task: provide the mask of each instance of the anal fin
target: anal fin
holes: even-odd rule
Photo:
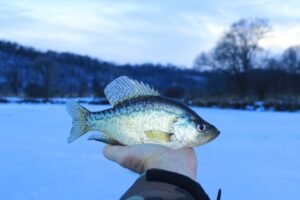
[[[89,136],[88,140],[94,140],[100,142],[107,143],[105,144],[118,145],[123,145],[120,142],[112,138],[107,136],[104,134],[95,134],[90,136]]]

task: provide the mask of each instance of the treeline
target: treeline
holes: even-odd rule
[[[103,90],[107,84],[118,76],[125,75],[149,84],[158,89],[164,95],[176,98],[191,98],[200,94],[205,89],[205,77],[199,72],[194,69],[193,70],[181,69],[173,65],[169,65],[153,64],[149,63],[136,65],[128,64],[121,65],[71,53],[59,53],[52,51],[42,52],[29,47],[25,47],[21,45],[7,41],[0,41],[0,93],[1,97],[15,96],[29,98],[75,97],[104,97]]]
[[[194,67],[201,71],[211,71],[210,77],[208,78],[211,96],[220,97],[222,102],[232,100],[234,101],[247,102],[261,101],[266,102],[277,102],[277,104],[300,104],[300,45],[296,45],[288,48],[280,55],[270,55],[267,51],[260,46],[261,42],[272,30],[269,24],[268,20],[256,18],[247,20],[243,19],[232,24],[228,31],[226,31],[216,44],[214,48],[207,52],[203,52],[196,58]]]
[[[280,55],[271,55],[259,45],[271,30],[269,23],[266,19],[244,19],[236,22],[226,31],[210,51],[201,53],[195,60],[194,66],[190,69],[180,68],[172,64],[167,65],[147,63],[143,64],[118,64],[71,53],[60,53],[53,51],[44,52],[7,41],[0,41],[0,98],[14,96],[28,98],[42,98],[47,99],[55,97],[104,97],[103,90],[106,85],[118,76],[125,75],[149,84],[160,91],[163,95],[184,100],[187,103],[195,105],[246,108],[260,109],[265,108],[279,110],[300,110],[300,46],[296,45],[288,48]]]

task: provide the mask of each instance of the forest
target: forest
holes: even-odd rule
[[[62,97],[66,98],[75,97],[89,97],[97,99],[104,97],[103,90],[108,83],[118,76],[125,75],[151,85],[159,91],[162,95],[178,99],[190,105],[205,106],[230,107],[244,109],[254,109],[285,110],[294,111],[300,109],[300,45],[296,44],[286,49],[281,54],[271,54],[260,45],[262,39],[266,37],[272,30],[268,20],[258,18],[256,19],[244,19],[234,22],[216,43],[213,49],[206,52],[201,52],[195,59],[193,66],[179,67],[173,64],[146,63],[140,64],[120,64],[69,52],[43,51],[10,41],[0,40],[0,102],[8,102],[7,97],[19,97],[25,101],[33,101],[38,98],[51,102],[52,98]]]

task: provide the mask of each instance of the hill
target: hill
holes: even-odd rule
[[[98,59],[66,52],[60,53],[53,51],[49,51],[43,52],[30,47],[26,47],[19,44],[6,41],[0,41],[0,95],[3,97],[9,96],[32,97],[42,97],[46,98],[55,97],[80,97],[84,96],[103,97],[103,87],[115,78],[122,75],[126,75],[149,84],[156,88],[166,96],[178,98],[188,98],[200,95],[200,91],[204,89],[205,76],[198,71],[187,69],[181,69],[173,65],[165,65],[148,63],[142,64],[119,64],[103,61]]]

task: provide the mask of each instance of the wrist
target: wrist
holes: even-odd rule
[[[195,199],[209,199],[209,198],[199,183],[194,180],[196,179],[191,179],[190,177],[180,173],[168,170],[151,168],[146,171],[144,175],[147,181],[152,182],[161,182],[173,185],[183,189],[191,194],[193,196],[198,198]]]
[[[152,169],[156,169],[168,171],[183,175],[188,177],[194,180],[198,179],[197,178],[196,171],[197,173],[197,167],[195,164],[191,164],[179,162],[173,161],[175,162],[163,162],[153,163],[149,163],[149,165],[145,167],[145,171]]]

